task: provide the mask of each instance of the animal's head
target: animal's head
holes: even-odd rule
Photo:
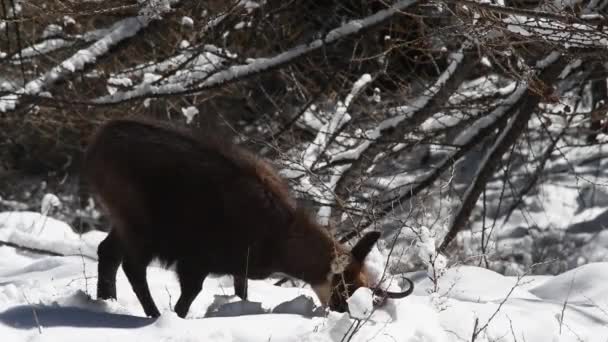
[[[379,232],[369,232],[362,237],[350,251],[343,251],[336,256],[331,264],[327,282],[318,286],[312,286],[322,303],[328,305],[331,310],[345,313],[348,309],[347,299],[360,287],[366,287],[371,288],[376,296],[387,298],[403,298],[410,294],[413,290],[413,284],[408,280],[410,287],[405,292],[399,293],[385,291],[379,288],[373,288],[365,266],[365,259],[381,235]]]

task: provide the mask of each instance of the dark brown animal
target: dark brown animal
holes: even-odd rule
[[[342,312],[347,309],[346,300],[357,288],[369,285],[365,276],[364,259],[381,234],[377,232],[367,233],[350,252],[337,242],[293,201],[284,182],[268,163],[237,146],[207,137],[202,138],[190,132],[165,123],[131,119],[109,121],[96,132],[85,154],[83,171],[94,196],[108,214],[113,226],[111,231],[98,247],[98,297],[102,299],[116,298],[116,274],[120,263],[146,314],[153,317],[159,316],[159,312],[151,296],[146,278],[146,266],[156,257],[167,265],[175,264],[182,292],[174,308],[179,317],[185,317],[191,304],[202,288],[203,281],[208,274],[228,274],[234,276],[235,293],[244,300],[247,296],[247,279],[262,279],[277,271],[310,283],[323,305]],[[410,281],[410,289],[402,294],[375,290],[379,295],[403,297],[411,293],[413,286]]]

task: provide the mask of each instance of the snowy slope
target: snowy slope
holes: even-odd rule
[[[65,223],[33,213],[0,213],[0,239],[71,256],[46,256],[5,246],[0,247],[0,341],[310,341],[348,341],[348,331],[356,331],[351,341],[471,341],[475,325],[479,331],[476,341],[606,341],[608,335],[608,290],[604,285],[608,275],[608,263],[588,264],[558,276],[512,278],[479,267],[463,266],[448,269],[435,286],[424,274],[416,273],[417,287],[413,296],[400,300],[392,300],[366,320],[360,323],[343,313],[315,314],[313,303],[318,303],[309,287],[274,287],[271,280],[250,282],[250,302],[244,303],[233,296],[232,279],[225,276],[207,278],[202,292],[193,303],[187,319],[179,319],[171,309],[179,294],[179,286],[172,271],[150,266],[148,273],[152,294],[163,315],[158,319],[146,318],[122,271],[118,275],[118,301],[95,301],[96,273],[95,247],[104,233],[94,232],[79,236],[73,233]]]

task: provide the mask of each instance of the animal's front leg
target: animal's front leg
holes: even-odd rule
[[[152,317],[159,317],[160,313],[155,304],[150,292],[146,277],[146,271],[147,263],[136,262],[126,257],[123,262],[123,269],[133,289],[147,316]]]
[[[116,299],[116,278],[117,272],[123,257],[120,244],[115,232],[112,230],[100,244],[98,248],[98,272],[97,295],[98,299]]]
[[[182,318],[185,318],[192,303],[200,292],[201,291],[204,280],[208,274],[207,270],[202,270],[195,265],[191,265],[185,262],[180,262],[177,266],[177,272],[179,279],[181,291],[180,297],[175,306],[175,311],[178,316]]]

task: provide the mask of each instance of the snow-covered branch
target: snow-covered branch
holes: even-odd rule
[[[182,52],[159,62],[140,65],[126,69],[111,75],[108,81],[108,88],[110,95],[115,94],[118,90],[115,86],[119,85],[136,88],[147,89],[161,82],[172,83],[180,83],[186,85],[192,84],[193,80],[203,77],[221,68],[225,60],[224,55],[231,55],[212,45],[203,45],[189,48]],[[141,79],[140,83],[133,86],[133,79]]]
[[[57,33],[62,32],[62,28],[55,25],[49,25],[42,34],[42,39],[31,44],[20,51],[16,52],[11,56],[4,57],[10,59],[10,63],[17,64],[21,63],[20,58],[27,60],[27,59],[45,55],[55,52],[61,49],[67,49],[78,43],[91,43],[102,39],[107,36],[119,26],[123,25],[123,21],[119,21],[106,28],[92,30],[81,34],[68,35],[64,34],[57,36]],[[70,17],[63,20],[73,20]],[[0,54],[0,59],[3,57]]]
[[[599,4],[593,1],[580,15],[569,11],[581,1],[557,1],[550,4],[542,4],[534,9],[527,9],[505,6],[504,2],[497,4],[491,4],[484,1],[456,0],[448,0],[448,2],[461,5],[468,11],[472,12],[476,18],[483,17],[491,21],[496,28],[492,34],[485,34],[489,37],[503,37],[506,32],[537,40],[558,44],[566,48],[595,48],[606,49],[608,45],[608,32],[604,28],[608,22],[605,16],[598,13],[593,7]],[[502,16],[489,17],[486,13],[500,14]]]
[[[502,20],[507,25],[507,29],[512,32],[525,37],[537,37],[550,42],[557,43],[567,48],[577,47],[594,48],[608,48],[608,31],[598,29],[598,26],[589,24],[566,24],[550,19],[544,19],[530,18],[522,16],[510,16]]]
[[[329,122],[322,126],[316,137],[306,150],[304,154],[303,161],[304,165],[307,169],[312,167],[318,160],[322,152],[326,149],[332,138],[352,117],[346,112],[352,101],[361,91],[365,86],[371,82],[372,78],[369,74],[365,74],[358,79],[354,84],[350,93],[346,98],[344,102],[340,101],[337,104],[334,114]]]
[[[425,108],[433,97],[443,88],[446,83],[454,74],[464,57],[464,51],[470,47],[467,42],[456,52],[450,55],[451,62],[445,70],[431,87],[425,90],[423,94],[414,100],[412,104],[390,109],[393,115],[389,118],[383,121],[373,129],[368,131],[364,135],[363,142],[354,148],[337,154],[332,157],[331,162],[335,162],[343,160],[357,160],[363,152],[377,139],[381,136],[382,132],[390,128],[393,128],[400,124],[407,119],[418,113],[420,109]]]
[[[338,100],[334,113],[331,118],[326,124],[322,126],[314,140],[303,153],[302,160],[304,170],[312,170],[333,140],[344,125],[349,122],[351,118],[347,111],[354,100],[368,84],[373,80],[370,74],[364,74],[354,83],[351,91],[346,97],[344,102]],[[319,187],[315,187],[311,182],[310,175],[306,174],[300,181],[301,187],[306,191],[312,193],[324,201],[333,202],[335,187],[342,174],[346,166],[338,166],[331,176],[329,181]],[[331,207],[327,206],[322,206],[319,210],[319,218],[323,224],[327,224],[331,211]]]
[[[290,63],[296,59],[319,50],[326,46],[337,42],[345,38],[352,36],[381,23],[391,18],[406,8],[414,4],[417,0],[402,0],[390,7],[362,19],[352,20],[332,30],[321,39],[317,39],[307,44],[299,45],[273,57],[253,59],[250,63],[242,65],[236,65],[213,73],[201,75],[192,78],[190,84],[197,84],[193,86],[186,86],[181,83],[169,83],[151,86],[147,85],[123,92],[119,92],[96,99],[93,103],[106,104],[117,103],[129,100],[150,96],[176,95],[193,94],[220,86],[275,69]]]
[[[508,15],[520,16],[534,19],[547,19],[556,22],[560,22],[566,24],[571,24],[573,23],[589,25],[596,25],[607,24],[608,20],[604,16],[589,14],[576,15],[572,14],[564,14],[569,12],[564,11],[561,13],[557,13],[534,9],[518,8],[510,6],[501,5],[478,1],[464,0],[448,0],[445,2],[461,4],[470,9],[475,9]]]
[[[333,155],[330,163],[352,161],[352,163],[340,165],[340,177],[336,189],[337,194],[344,196],[348,188],[345,180],[349,173],[356,173],[368,169],[368,164],[373,162],[375,154],[381,153],[382,147],[376,142],[389,128],[397,128],[393,133],[397,139],[403,136],[405,130],[414,129],[418,122],[423,122],[434,113],[436,108],[441,105],[444,100],[449,98],[452,93],[459,85],[462,80],[459,76],[465,74],[472,64],[472,58],[465,56],[470,46],[470,42],[464,42],[460,49],[449,56],[450,63],[433,84],[423,92],[420,96],[413,100],[411,104],[389,109],[390,118],[384,120],[380,124],[364,133],[362,137],[351,137],[360,143],[352,148]],[[363,158],[364,154],[368,158]]]
[[[147,1],[136,17],[127,18],[122,20],[115,24],[109,32],[86,49],[79,50],[73,55],[37,78],[29,82],[23,87],[10,94],[0,97],[0,112],[4,112],[14,110],[20,101],[21,97],[25,95],[39,95],[56,82],[64,79],[77,71],[83,70],[86,66],[96,62],[98,58],[104,55],[114,46],[128,38],[133,37],[151,22],[170,10],[170,4],[178,1],[176,0],[156,0],[152,1]]]

